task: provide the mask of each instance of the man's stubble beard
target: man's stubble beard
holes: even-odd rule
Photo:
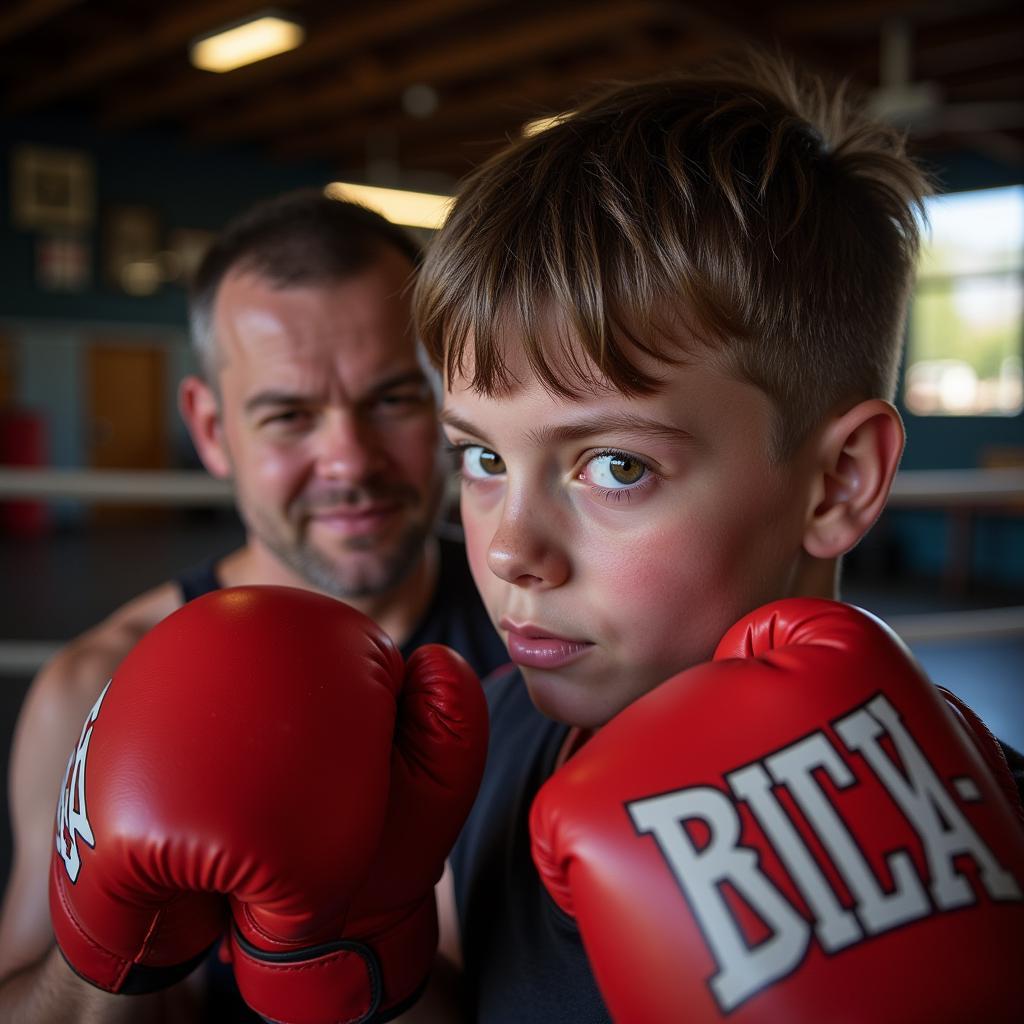
[[[361,599],[379,596],[396,588],[410,573],[422,554],[433,523],[416,522],[408,527],[390,550],[357,567],[345,565],[345,551],[335,559],[328,558],[308,542],[277,546],[266,544],[277,556],[312,586],[336,598],[343,599]],[[348,551],[359,550],[358,544],[349,543]],[[366,543],[364,550],[372,550],[373,541]]]
[[[377,546],[376,538],[350,538],[333,558],[317,549],[311,541],[308,531],[299,531],[296,537],[284,537],[267,522],[258,510],[246,517],[249,529],[267,549],[311,586],[338,599],[363,599],[383,595],[396,588],[413,570],[422,556],[429,536],[433,531],[439,512],[443,490],[442,482],[439,475],[432,484],[432,489],[420,515],[408,522],[399,537],[373,560],[359,553],[371,551]],[[361,565],[345,564],[350,552],[359,558]]]

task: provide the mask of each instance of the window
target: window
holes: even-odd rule
[[[1024,336],[1024,185],[930,197],[926,202],[930,228],[924,234],[916,288],[910,314],[908,354],[903,397],[908,410],[919,415],[1015,415],[1024,408],[1024,377],[1022,373],[1022,343]]]

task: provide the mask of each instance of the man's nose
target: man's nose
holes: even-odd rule
[[[504,504],[500,520],[489,545],[487,555],[488,566],[496,576],[517,586],[549,588],[560,586],[568,580],[571,568],[564,543],[564,532],[559,529],[557,518],[513,495],[509,495]]]
[[[323,416],[317,438],[316,471],[324,479],[353,483],[362,481],[379,471],[384,461],[382,449],[373,430],[352,411],[344,410],[331,410]]]

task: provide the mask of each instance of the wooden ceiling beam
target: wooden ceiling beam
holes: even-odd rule
[[[484,136],[471,134],[416,146],[403,153],[403,166],[412,169],[440,169],[461,168],[458,177],[463,175],[508,145],[509,139],[505,133],[494,133]],[[511,131],[519,126],[514,123],[508,126]]]
[[[403,113],[389,116],[368,115],[356,121],[347,118],[343,134],[336,129],[320,129],[299,135],[287,135],[274,146],[276,154],[289,158],[306,158],[318,155],[351,158],[360,152],[351,140],[364,138],[371,132],[391,133],[398,137],[400,153],[410,144],[489,125],[500,133],[511,127],[516,129],[530,119],[562,111],[590,87],[611,79],[630,79],[667,72],[678,62],[699,60],[713,53],[714,44],[705,37],[698,37],[675,47],[659,46],[645,40],[637,40],[620,52],[594,57],[558,72],[542,71],[528,74],[495,90],[491,81],[483,81],[460,98],[448,100],[442,95],[437,112],[428,118],[415,119]]]
[[[6,106],[6,113],[22,113],[73,93],[78,93],[182,48],[194,38],[253,11],[253,0],[207,0],[173,16],[161,15],[147,31],[128,34],[62,64],[56,63],[10,94]]]
[[[985,10],[1010,6],[1006,0],[890,0],[833,0],[829,3],[822,3],[818,0],[803,0],[780,7],[774,12],[773,20],[779,31],[788,36],[867,31],[877,33],[883,22],[895,19],[906,19],[924,24],[954,18],[959,15],[978,14]]]
[[[1024,16],[1016,11],[950,18],[940,23],[912,25],[910,44],[910,63],[913,78],[920,79],[985,64],[1002,54],[1017,54],[1024,34]],[[826,65],[864,75],[877,76],[881,47],[881,23],[870,33],[844,37],[842,33],[820,34],[812,40],[799,33],[790,40],[809,53],[828,45],[833,58],[822,62]]]
[[[1012,134],[1005,132],[984,132],[962,137],[958,135],[954,137],[956,143],[962,148],[972,150],[987,158],[1015,167],[1024,166],[1024,141]]]
[[[1018,100],[1024,95],[1024,72],[1019,61],[1011,61],[1003,65],[980,69],[971,76],[958,76],[954,79],[949,79],[944,85],[944,91],[948,99],[955,102],[961,101]]]
[[[346,14],[316,28],[298,48],[225,74],[212,75],[199,73],[185,74],[163,87],[142,94],[120,97],[106,105],[100,115],[104,126],[121,128],[187,110],[215,100],[236,94],[335,60],[342,60],[383,41],[398,39],[454,17],[490,7],[499,0],[409,0],[403,3],[392,2],[363,14]]]
[[[1011,22],[1003,22],[976,34],[952,33],[941,41],[934,41],[929,38],[922,38],[912,51],[912,65],[915,78],[928,78],[967,71],[986,66],[996,61],[1019,60],[1019,56],[1024,50],[1024,18],[1018,17]]]
[[[6,43],[23,35],[52,17],[80,3],[82,0],[24,0],[19,4],[11,5],[8,9],[0,13],[0,44]]]
[[[666,8],[653,0],[637,0],[633,2],[559,13],[537,20],[524,20],[482,34],[469,46],[462,39],[443,47],[436,47],[388,68],[366,66],[363,73],[339,81],[336,74],[329,83],[311,91],[297,89],[197,123],[193,134],[198,140],[218,143],[263,137],[293,126],[345,115],[398,95],[407,86],[422,82],[435,85],[485,73],[495,73],[504,67],[545,57],[658,20]]]

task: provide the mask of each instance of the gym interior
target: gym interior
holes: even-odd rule
[[[129,599],[189,566],[239,545],[243,534],[227,488],[205,474],[176,411],[176,383],[193,368],[186,313],[187,275],[216,231],[253,202],[293,188],[349,183],[448,197],[459,180],[514,135],[564,111],[597,80],[653,75],[739,45],[777,46],[802,62],[843,76],[901,130],[937,185],[911,310],[897,400],[909,438],[892,497],[872,533],[845,559],[843,598],[880,616],[903,638],[930,677],[969,702],[1001,740],[1024,750],[1024,85],[1018,56],[1024,46],[1024,13],[1017,4],[803,3],[674,4],[407,0],[382,8],[304,0],[286,5],[304,33],[297,47],[235,70],[215,73],[189,62],[196,41],[252,14],[253,3],[12,2],[0,13],[0,194],[0,748],[5,766],[19,709],[36,670],[60,647]],[[10,869],[6,784],[0,802],[0,881]],[[428,243],[432,228],[412,227]]]

